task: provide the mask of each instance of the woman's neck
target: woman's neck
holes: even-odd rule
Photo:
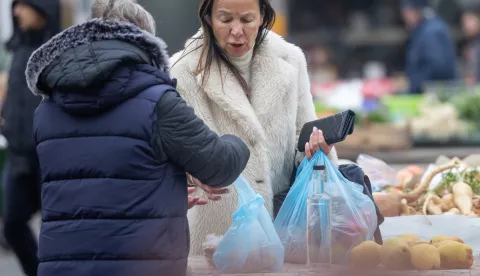
[[[242,76],[249,85],[250,83],[250,66],[252,61],[253,55],[253,49],[252,49],[244,55],[240,57],[233,57],[229,56],[229,58],[233,65],[234,66],[238,69]]]
[[[229,56],[230,60],[235,67],[240,71],[242,72],[249,71],[253,55],[253,49],[252,49],[244,55],[240,57],[235,57]]]

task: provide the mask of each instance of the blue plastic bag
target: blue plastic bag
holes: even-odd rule
[[[238,194],[238,209],[233,215],[233,223],[217,247],[213,257],[214,263],[221,273],[251,273],[267,271],[281,271],[283,266],[284,256],[284,248],[274,228],[272,219],[264,206],[264,199],[254,191],[244,177],[240,176],[234,184]]]
[[[372,240],[377,226],[377,216],[374,204],[369,197],[363,194],[363,187],[346,179],[332,162],[322,151],[318,151],[310,161],[305,158],[300,165],[297,171],[296,179],[276,217],[274,225],[285,249],[285,262],[305,264],[307,259],[306,242],[307,199],[313,192],[313,165],[325,165],[326,178],[323,191],[330,196],[332,204],[332,263],[342,263],[348,260],[349,252],[353,247],[366,240]]]

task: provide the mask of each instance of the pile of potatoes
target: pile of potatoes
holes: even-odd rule
[[[385,240],[382,246],[372,241],[366,241],[353,248],[350,253],[350,261],[351,265],[357,268],[372,269],[380,265],[392,270],[435,270],[442,269],[446,270],[455,269],[470,269],[473,264],[473,252],[471,247],[463,242],[460,238],[444,236],[435,236],[429,241],[422,241],[418,236],[411,234],[407,234]]]

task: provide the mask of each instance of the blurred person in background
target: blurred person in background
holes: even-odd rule
[[[338,77],[337,70],[335,66],[332,62],[332,58],[331,53],[328,48],[324,45],[318,45],[320,46],[315,46],[311,49],[308,61],[310,77],[310,81],[313,82],[319,83],[335,81]]]
[[[305,154],[295,151],[298,141],[298,136],[304,124],[317,118],[311,92],[305,54],[300,48],[288,42],[270,30],[275,19],[275,13],[268,0],[200,0],[199,17],[201,24],[201,30],[186,42],[185,48],[172,57],[172,76],[178,78],[178,90],[186,101],[205,122],[209,127],[222,134],[234,134],[246,141],[252,154],[249,162],[243,174],[255,191],[263,196],[267,209],[274,218],[274,195],[282,192],[289,188],[292,173]],[[200,208],[192,208],[188,214],[191,230],[192,254],[203,254],[202,245],[209,234],[224,235],[233,222],[232,215],[237,207],[237,192],[233,186],[232,193],[225,195],[219,200]],[[309,158],[321,149],[335,162],[337,158],[336,151],[333,146],[326,143],[322,131],[312,128],[312,135],[306,145],[306,157]],[[192,178],[191,182],[202,187],[202,181]],[[212,190],[206,190],[206,197],[213,198]],[[197,195],[201,193],[199,188]]]
[[[185,103],[175,88],[177,82],[169,77],[169,59],[164,41],[155,36],[155,22],[151,14],[133,0],[95,0],[91,9],[91,20],[66,30],[47,42],[32,55],[27,67],[27,81],[31,90],[45,98],[35,112],[34,125],[35,140],[42,172],[42,224],[39,245],[39,276],[186,276],[190,240],[187,211],[190,206],[207,203],[197,197],[189,198],[187,184],[187,173],[212,187],[223,188],[233,183],[246,166],[250,154],[247,145],[236,136],[226,135],[220,137],[206,126]]]
[[[3,105],[4,100],[5,100],[7,85],[8,79],[8,75],[5,69],[1,68],[4,62],[0,56],[0,105]],[[7,243],[4,236],[3,231],[3,227],[0,227],[0,248],[6,250],[10,250],[10,248]],[[3,199],[3,187],[0,187],[0,195]],[[2,223],[3,211],[0,215],[0,225],[4,225]],[[3,118],[0,118],[0,126],[3,122]],[[2,49],[0,49],[0,55],[2,55]],[[2,205],[0,209],[4,209]],[[0,202],[3,201],[3,200],[0,200]]]
[[[6,100],[3,105],[2,114],[5,121],[3,127],[3,134],[8,141],[8,158],[4,173],[4,200],[5,204],[4,217],[4,234],[7,241],[17,256],[26,275],[37,275],[37,242],[28,224],[31,218],[40,209],[40,190],[41,186],[40,171],[33,135],[33,114],[40,101],[40,97],[35,97],[28,88],[25,77],[25,71],[29,57],[37,48],[60,31],[60,7],[59,0],[15,0],[12,4],[12,12],[14,29],[12,38],[7,42],[7,49],[13,53],[9,75]]]
[[[462,16],[461,20],[462,28],[467,40],[463,50],[464,56],[464,75],[465,81],[468,85],[472,85],[476,83],[480,82],[480,4],[476,4],[475,6],[471,6],[467,7]]]
[[[401,4],[402,8],[401,12],[405,23],[410,32],[406,56],[406,74],[409,81],[409,93],[417,94],[423,92],[426,84],[430,81],[447,81],[456,79],[456,55],[455,44],[447,25],[442,19],[435,15],[434,11],[428,6],[428,0],[402,0]]]

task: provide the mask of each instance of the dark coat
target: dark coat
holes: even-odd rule
[[[27,80],[32,90],[46,97],[36,111],[34,128],[43,181],[42,202],[42,224],[39,248],[39,275],[99,276],[110,275],[123,276],[150,275],[185,276],[189,249],[189,230],[187,216],[187,172],[209,186],[222,187],[232,184],[244,169],[249,158],[249,149],[239,138],[228,135],[219,137],[199,120],[175,90],[175,81],[168,76],[168,59],[163,41],[130,24],[96,19],[69,29],[50,41],[31,57],[27,71]]]
[[[60,31],[60,11],[59,0],[22,0],[33,7],[47,19],[47,26],[42,30],[25,32],[19,29],[17,21],[12,14],[14,30],[12,38],[7,43],[7,49],[13,53],[12,62],[9,74],[7,96],[3,106],[2,115],[5,120],[3,127],[3,135],[7,138],[9,145],[9,150],[15,154],[29,157],[35,154],[35,146],[33,138],[33,114],[40,101],[40,97],[34,97],[28,87],[25,78],[25,71],[27,64],[29,58],[34,51],[53,36]],[[16,2],[12,3],[12,11]]]
[[[476,83],[480,83],[480,36],[478,36],[473,39],[472,39],[466,44],[465,67],[465,76],[468,77],[472,78],[475,82]]]
[[[431,81],[446,81],[455,79],[456,75],[456,52],[454,42],[447,25],[438,17],[424,18],[420,24],[412,33],[407,47],[406,66],[406,73],[409,80],[409,93],[419,93],[423,92],[426,82]]]

